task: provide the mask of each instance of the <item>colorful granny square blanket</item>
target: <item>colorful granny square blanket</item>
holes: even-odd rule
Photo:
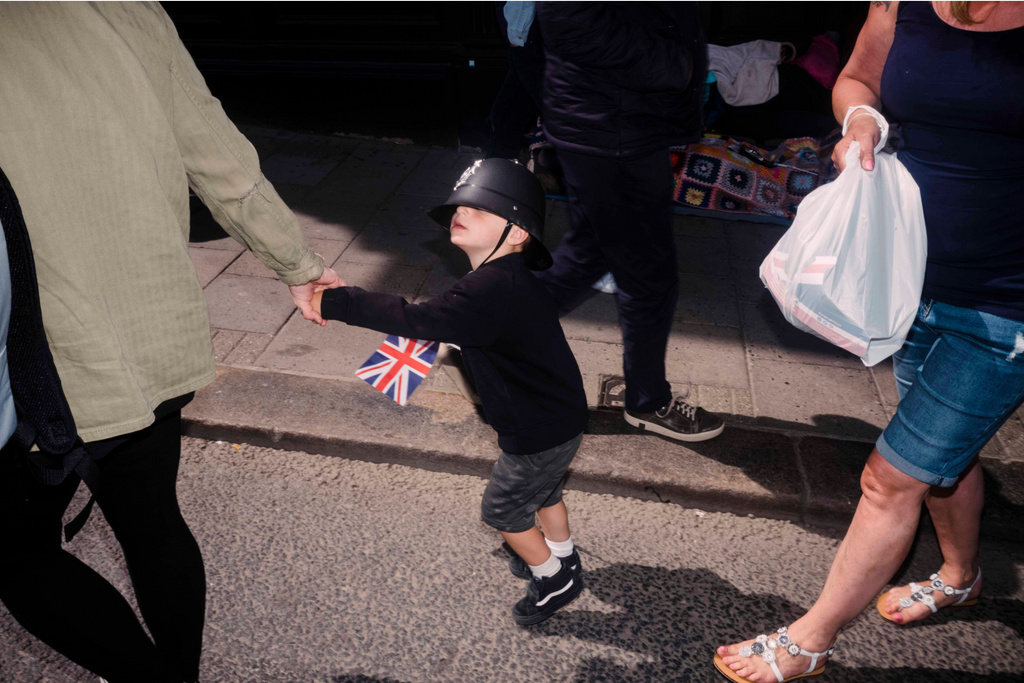
[[[711,211],[732,214],[757,214],[785,220],[793,220],[800,201],[818,186],[835,178],[836,171],[829,157],[839,137],[836,133],[820,140],[813,138],[796,138],[787,140],[773,151],[753,148],[774,163],[770,167],[759,164],[739,152],[741,144],[729,138],[708,134],[698,143],[672,148],[671,157],[675,184],[673,198],[684,209],[693,209],[696,214]]]

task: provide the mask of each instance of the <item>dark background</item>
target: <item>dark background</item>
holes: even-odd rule
[[[236,122],[326,134],[338,133],[410,138],[419,144],[453,146],[484,119],[507,71],[506,43],[500,32],[493,2],[164,2],[166,8],[212,90]],[[703,27],[710,43],[729,45],[756,39],[790,41],[802,52],[815,34],[836,30],[840,35],[840,49],[845,63],[868,10],[867,2],[704,2],[701,8]]]

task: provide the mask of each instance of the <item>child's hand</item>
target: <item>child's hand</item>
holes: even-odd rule
[[[303,285],[294,285],[289,287],[294,302],[301,311],[304,318],[323,326],[327,325],[320,315],[320,302],[322,290],[345,286],[345,282],[331,268],[325,267],[320,278]],[[317,306],[315,310],[312,306],[312,299],[317,296]]]
[[[318,286],[310,303],[313,311],[320,317],[322,314],[321,307],[323,292],[327,287]]]

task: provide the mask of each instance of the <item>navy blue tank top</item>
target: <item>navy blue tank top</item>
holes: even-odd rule
[[[928,259],[923,296],[954,305],[981,310],[1024,322],[1024,27],[998,32],[969,31],[949,26],[936,14],[930,2],[900,2],[894,39],[881,77],[881,97],[888,120],[902,124],[898,156],[920,187],[928,238]]]

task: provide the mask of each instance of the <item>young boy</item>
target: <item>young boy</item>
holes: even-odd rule
[[[447,342],[460,346],[464,362],[476,385],[488,423],[497,431],[500,453],[482,501],[482,520],[500,532],[513,552],[509,567],[518,578],[531,578],[526,596],[513,607],[513,618],[522,626],[539,623],[576,598],[583,589],[581,562],[572,540],[562,493],[563,478],[579,446],[588,410],[580,372],[562,331],[554,303],[531,271],[550,267],[551,257],[541,241],[545,211],[544,192],[533,174],[517,162],[494,158],[477,162],[463,174],[447,202],[428,211],[428,216],[450,230],[452,242],[468,254],[473,270],[441,296],[421,304],[410,304],[398,296],[367,292],[351,286],[317,293],[311,305],[324,318],[410,338]],[[540,518],[543,532],[535,525],[535,514]]]

